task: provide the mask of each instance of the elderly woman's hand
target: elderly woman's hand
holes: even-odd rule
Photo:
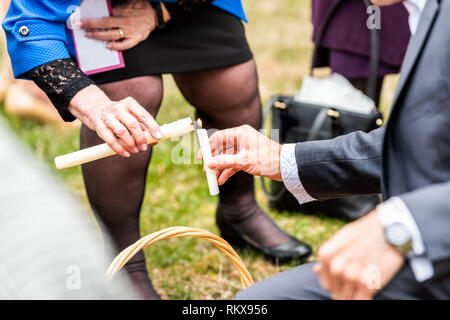
[[[113,50],[122,51],[130,49],[147,39],[150,34],[157,26],[157,17],[155,11],[148,0],[130,0],[123,4],[118,5],[113,8],[113,16],[111,17],[85,20],[81,21],[80,28],[86,30],[86,36],[93,39],[107,41],[107,47]],[[165,23],[170,19],[170,14],[162,3],[163,14]]]
[[[265,136],[247,124],[236,128],[219,131],[215,133],[210,137],[209,141],[213,157],[209,167],[217,171],[218,181],[219,185],[223,184],[233,175],[239,171],[244,171],[250,174],[258,176],[263,176],[275,180],[281,181],[280,160],[281,145]],[[202,158],[201,152],[198,158]]]
[[[91,85],[82,90],[75,95],[71,101],[68,110],[86,126],[97,133],[99,137],[107,143],[115,152],[124,157],[129,157],[131,153],[136,153],[147,150],[147,144],[150,136],[157,140],[162,139],[162,134],[158,125],[152,116],[137,101],[130,97],[119,101],[111,101],[102,90],[95,86]]]

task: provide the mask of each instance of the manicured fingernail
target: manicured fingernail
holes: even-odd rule
[[[134,147],[133,150],[134,153],[138,153],[139,151],[140,150],[136,147]]]
[[[161,132],[157,131],[155,134],[155,138],[159,140],[160,139],[162,139],[162,135]]]
[[[73,24],[73,28],[77,30],[77,29],[81,29],[83,27],[83,23],[81,22],[75,22],[77,23]]]
[[[148,150],[147,149],[147,145],[145,144],[144,144],[141,146],[141,150],[144,151]]]
[[[90,38],[91,36],[92,38],[92,33],[91,32],[87,32],[85,33],[86,37]]]
[[[108,49],[112,49],[112,44],[108,42],[107,44],[106,42],[106,46]]]
[[[124,154],[127,158],[131,156],[132,155],[128,152],[125,152]]]

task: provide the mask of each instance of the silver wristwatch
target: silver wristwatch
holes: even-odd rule
[[[404,256],[412,250],[412,237],[405,225],[399,222],[395,222],[384,227],[384,234],[386,241],[400,252]]]

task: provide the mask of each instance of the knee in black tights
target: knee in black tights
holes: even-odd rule
[[[223,129],[238,126],[244,124],[248,124],[256,128],[260,127],[261,117],[261,108],[258,87],[258,80],[256,66],[253,60],[242,64],[230,67],[220,69],[197,72],[178,74],[174,75],[174,79],[184,96],[192,105],[196,107],[198,113],[204,121],[206,127],[210,128]]]

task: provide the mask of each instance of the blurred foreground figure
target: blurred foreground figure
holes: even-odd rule
[[[0,299],[131,299],[136,298],[127,279],[119,274],[110,284],[105,281],[105,272],[113,257],[105,253],[113,252],[108,241],[102,242],[94,224],[80,207],[52,176],[47,169],[22,148],[19,141],[5,129],[4,125],[0,121],[0,148],[2,152],[0,159],[0,244]]]

